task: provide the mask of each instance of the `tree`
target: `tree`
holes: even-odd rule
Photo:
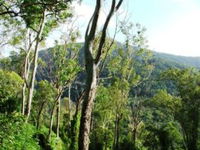
[[[183,147],[182,133],[178,130],[180,130],[180,126],[176,120],[176,116],[177,114],[180,110],[182,106],[181,99],[180,97],[169,95],[166,91],[162,90],[159,90],[150,101],[151,105],[157,110],[153,111],[155,112],[154,118],[155,116],[155,125],[149,126],[150,127],[149,129],[153,131],[158,138],[159,140],[161,149],[166,150],[170,148],[171,146],[171,149],[177,149]]]
[[[57,128],[56,134],[57,132],[57,137],[59,137],[60,117],[61,98],[64,91],[74,80],[76,77],[76,76],[80,70],[77,59],[77,55],[79,47],[78,45],[75,45],[74,41],[69,40],[68,43],[63,44],[65,45],[56,45],[56,47],[50,50],[51,58],[52,56],[52,61],[50,61],[49,60],[48,65],[53,65],[52,72],[49,73],[50,78],[51,76],[50,80],[57,91],[56,98],[55,100],[52,108],[50,125],[49,136],[49,138],[51,133],[53,121],[53,117],[55,109],[56,109],[57,113],[57,122],[56,120],[57,126],[56,124]],[[75,39],[78,37],[74,37]]]
[[[199,72],[197,70],[191,69],[180,70],[176,69],[174,70],[172,69],[168,71],[163,73],[163,76],[165,79],[172,80],[175,84],[178,90],[181,101],[182,106],[176,118],[179,122],[182,128],[184,134],[183,135],[188,150],[196,150],[200,147],[198,147],[199,133],[198,135],[199,127],[199,119],[200,109],[199,111],[200,105],[199,90],[200,76]]]
[[[35,137],[35,136],[37,133],[36,129],[33,125],[26,123],[25,122],[25,118],[19,114],[17,113],[15,113],[7,115],[0,113],[0,125],[1,123],[0,130],[0,143],[1,147],[0,149],[24,149],[39,150],[40,148],[38,141]]]
[[[87,27],[85,35],[84,51],[85,55],[85,66],[87,75],[86,84],[86,88],[85,97],[83,103],[81,117],[80,125],[79,140],[79,150],[88,150],[89,146],[89,140],[90,126],[92,107],[95,96],[97,84],[97,71],[99,63],[101,59],[102,53],[102,49],[104,45],[105,42],[107,29],[111,18],[116,11],[118,10],[121,5],[123,1],[124,0],[120,0],[117,4],[115,0],[112,1],[111,7],[109,13],[103,26],[102,34],[100,40],[98,47],[98,50],[96,56],[94,56],[94,53],[92,49],[92,45],[94,41],[95,35],[97,28],[97,23],[99,19],[100,11],[102,5],[102,1],[100,0],[96,0],[96,6],[93,15],[90,20]]]
[[[30,82],[27,84],[28,90],[28,95],[26,109],[22,108],[22,114],[24,111],[24,113],[27,117],[27,122],[30,115],[33,96],[35,78],[38,64],[38,54],[39,44],[41,43],[51,30],[57,26],[59,22],[57,20],[61,21],[60,22],[64,21],[67,17],[71,16],[71,13],[69,11],[65,11],[69,8],[68,5],[69,0],[65,1],[66,0],[51,1],[47,0],[43,1],[38,0],[28,1],[30,0],[12,1],[8,1],[2,0],[1,2],[0,9],[1,11],[0,16],[4,16],[3,19],[12,20],[12,18],[14,18],[13,20],[19,20],[23,22],[26,28],[32,30],[35,34],[34,42],[33,63],[33,67],[30,76],[28,76],[29,73],[27,68],[29,61],[28,62],[29,52],[30,51],[32,44],[32,40],[30,45],[30,47],[29,45],[27,56],[25,60],[25,67],[24,71],[25,73],[24,77],[27,82],[26,76],[31,78],[27,80]],[[24,106],[25,100],[24,96],[23,95],[22,107]],[[24,85],[24,90],[26,87],[26,85]],[[25,92],[22,93],[25,94]]]
[[[85,35],[84,51],[85,57],[85,66],[87,75],[86,84],[86,90],[84,99],[82,107],[82,109],[79,134],[79,150],[88,150],[89,146],[89,139],[90,129],[91,115],[93,104],[93,102],[95,97],[97,84],[97,71],[101,58],[103,52],[102,51],[105,42],[107,30],[110,21],[115,12],[117,12],[123,1],[124,0],[119,0],[117,4],[115,0],[112,0],[111,9],[110,7],[109,13],[103,26],[102,33],[98,47],[98,49],[95,57],[94,54],[95,56],[93,49],[92,50],[92,45],[94,41],[95,35],[97,28],[97,24],[99,19],[100,11],[102,4],[102,0],[96,0],[96,6],[93,15],[90,20],[87,27]]]
[[[37,123],[36,121],[36,128],[39,129],[40,125],[41,118],[44,110],[46,106],[47,105],[51,104],[55,100],[56,94],[56,90],[53,86],[52,84],[45,80],[43,80],[38,83],[38,90],[37,88],[36,93],[34,97],[35,103],[34,101],[35,107],[35,111],[37,112],[36,119]]]
[[[20,92],[19,90],[23,83],[23,81],[20,77],[19,75],[18,75],[14,72],[12,72],[0,70],[0,112],[3,113],[8,114],[18,110],[20,96]]]
[[[58,16],[61,19],[68,17],[69,15],[64,12],[64,14],[61,12],[64,11],[68,6],[63,2],[65,1],[59,1],[51,3],[52,2],[47,1],[43,3],[40,4],[39,2],[36,1],[36,5],[38,3],[38,7],[33,8],[29,6],[31,4],[28,2],[23,3],[22,7],[22,11],[26,11],[24,12],[31,16],[26,16],[22,19],[25,19],[26,23],[27,26],[34,30],[35,30],[34,27],[36,26],[36,40],[34,53],[33,64],[33,70],[30,79],[30,83],[28,92],[28,96],[27,109],[25,113],[26,117],[27,115],[27,121],[30,115],[31,107],[31,106],[33,95],[34,85],[36,72],[37,70],[38,52],[38,48],[40,41],[41,43],[42,38],[44,38],[52,28],[53,26],[57,25],[56,21]],[[49,14],[51,16],[55,15],[55,18],[48,20]],[[34,7],[34,6],[32,3],[31,5]],[[47,19],[47,23],[46,21]],[[46,23],[46,27],[45,25]]]

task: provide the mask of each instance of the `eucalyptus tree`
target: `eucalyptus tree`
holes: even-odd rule
[[[66,18],[71,16],[71,14],[69,10],[69,4],[70,0],[59,0],[55,1],[47,0],[43,1],[39,0],[35,0],[31,1],[27,0],[13,1],[1,0],[1,3],[0,8],[1,12],[0,14],[1,18],[9,20],[17,20],[18,22],[22,22],[26,29],[29,29],[34,32],[35,35],[33,41],[30,43],[34,42],[33,47],[33,57],[32,70],[30,74],[30,76],[28,76],[27,66],[29,65],[28,56],[29,58],[29,53],[28,51],[25,63],[25,76],[29,78],[28,81],[30,82],[26,85],[24,85],[24,88],[28,87],[28,95],[26,109],[23,108],[22,111],[27,117],[27,121],[28,119],[31,111],[31,107],[33,95],[35,78],[38,64],[38,55],[39,45],[45,38],[52,29],[56,27],[59,23],[64,21]],[[25,100],[25,98],[24,98],[22,106],[24,106]],[[30,44],[29,47],[31,49],[32,44]]]
[[[85,35],[84,51],[85,57],[85,63],[87,76],[86,83],[87,87],[86,88],[85,96],[82,107],[82,111],[80,124],[79,141],[79,150],[88,150],[89,146],[89,142],[90,126],[92,107],[95,96],[97,84],[97,71],[101,58],[103,52],[102,49],[103,49],[106,38],[107,30],[109,23],[113,15],[117,12],[121,5],[123,1],[124,0],[119,0],[117,3],[116,0],[112,0],[110,9],[105,21],[103,25],[102,34],[100,38],[100,41],[98,45],[98,49],[96,54],[95,55],[92,46],[93,42],[96,35],[98,21],[99,19],[100,12],[102,5],[103,1],[101,0],[96,0],[96,4],[94,12],[88,24]]]
[[[57,136],[59,136],[60,118],[60,112],[61,98],[63,94],[65,89],[73,82],[80,70],[80,68],[78,62],[78,52],[79,48],[80,48],[78,44],[72,43],[75,41],[69,40],[68,43],[63,44],[65,45],[57,45],[56,43],[56,46],[50,50],[51,60],[53,61],[50,61],[46,64],[53,66],[53,67],[50,73],[49,71],[50,80],[55,88],[57,92],[56,93],[56,98],[55,98],[51,112],[51,119],[50,123],[49,136],[50,136],[53,124],[54,112],[56,108],[57,119],[56,124],[57,122],[57,131],[56,129]],[[77,37],[72,37],[75,38]]]
[[[36,128],[39,129],[42,117],[45,118],[43,117],[49,116],[49,114],[47,115],[43,113],[45,113],[44,110],[48,111],[50,109],[48,108],[47,110],[47,106],[51,105],[53,102],[56,96],[56,92],[57,92],[56,90],[51,83],[50,84],[47,80],[43,80],[38,83],[38,89],[37,89],[35,94],[34,97],[34,104],[35,104],[34,106],[35,110],[34,110],[36,113]],[[45,122],[44,118],[43,120],[43,122]]]

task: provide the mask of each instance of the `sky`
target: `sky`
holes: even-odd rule
[[[155,51],[167,53],[176,55],[189,56],[200,56],[200,0],[124,0],[124,2],[118,14],[117,13],[118,20],[126,18],[130,22],[135,23],[139,23],[147,29],[145,35],[148,41],[149,49]],[[76,26],[78,26],[81,32],[82,36],[79,40],[81,42],[85,41],[83,39],[86,27],[94,9],[96,0],[82,0],[81,5],[77,4],[73,4],[76,17]],[[62,32],[67,32],[67,24],[62,26],[51,34],[46,43],[46,47],[50,47],[54,46],[55,39],[58,39]],[[99,22],[99,29],[101,29],[101,26],[105,19],[108,11],[109,5],[111,0],[105,0],[104,9],[102,9]],[[116,17],[113,17],[109,25],[109,34],[112,38],[116,23]],[[123,41],[121,34],[117,34],[116,38],[119,42]],[[7,49],[4,54],[8,55]]]
[[[200,56],[200,0],[125,0],[121,10],[121,18],[127,17],[130,22],[135,23],[139,23],[147,29],[145,34],[148,41],[149,48],[155,51],[185,56]],[[89,19],[92,14],[95,4],[95,0],[83,0],[82,4],[75,7],[76,12],[80,18],[81,31],[83,31]],[[100,24],[105,19],[106,9],[103,9],[100,20]],[[110,27],[114,27],[115,19],[113,19],[110,25]],[[112,35],[112,28],[111,28],[110,32]],[[120,36],[116,39],[120,40]],[[108,6],[108,1],[105,6]]]

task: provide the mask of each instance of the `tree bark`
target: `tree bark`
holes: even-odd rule
[[[194,109],[196,110],[193,110],[193,112],[191,112],[191,113],[193,117],[192,124],[191,122],[192,126],[192,131],[194,132],[190,133],[190,134],[189,138],[190,137],[187,146],[188,144],[188,150],[198,150],[198,141],[199,137],[198,139],[199,135],[197,134],[199,134],[198,130],[199,124],[199,108],[198,107]]]
[[[32,71],[30,83],[28,90],[28,99],[26,111],[25,113],[26,117],[26,123],[28,120],[30,115],[32,102],[33,97],[34,85],[35,79],[38,63],[38,50],[39,44],[41,40],[41,38],[43,31],[45,23],[45,10],[43,13],[43,17],[40,22],[40,26],[39,30],[37,34],[36,43],[34,53],[33,71]]]
[[[40,124],[40,120],[41,116],[45,103],[44,101],[41,105],[40,109],[38,113],[37,120],[37,124],[36,128],[39,129]]]
[[[22,106],[21,111],[22,109],[22,114],[25,115],[25,110],[26,96],[26,92],[29,75],[30,69],[30,61],[29,63],[30,59],[29,61],[30,58],[31,48],[34,41],[29,41],[29,42],[28,46],[29,45],[27,49],[27,53],[26,55],[24,64],[23,77],[22,77],[24,81],[22,89]],[[28,35],[29,33],[29,28],[28,30]]]
[[[26,83],[23,83],[22,92],[22,101],[21,112],[23,116],[25,113],[25,109],[26,95]]]
[[[119,137],[120,131],[119,126],[120,120],[121,119],[117,118],[116,123],[116,137],[115,150],[118,150],[119,148]]]
[[[132,134],[133,138],[133,144],[134,150],[136,149],[136,138],[137,128],[134,127],[133,132],[133,136]]]
[[[102,50],[105,42],[107,28],[111,18],[114,12],[118,10],[123,0],[119,0],[119,1],[116,5],[116,0],[112,0],[111,8],[110,9],[109,13],[106,18],[106,20],[103,26],[102,34],[100,40],[97,52],[95,57],[94,54],[92,47],[94,41],[97,28],[97,24],[99,19],[100,12],[102,0],[96,0],[96,6],[93,15],[90,20],[87,27],[85,37],[84,51],[85,57],[85,64],[87,77],[86,80],[86,89],[83,103],[80,123],[79,138],[79,150],[88,150],[89,148],[89,142],[90,144],[89,137],[90,131],[91,115],[93,106],[93,102],[95,98],[96,91],[97,85],[97,72],[98,66],[100,62],[102,54]]]
[[[50,141],[51,140],[51,136],[53,124],[54,117],[54,113],[57,101],[56,99],[56,101],[53,105],[50,116],[51,116],[50,119],[49,131],[48,136],[48,140]]]
[[[71,85],[69,83],[68,96],[68,105],[69,111],[68,109],[69,115],[69,119],[71,122]]]
[[[83,100],[82,112],[80,125],[79,140],[79,150],[88,150],[89,148],[89,137],[90,129],[91,115],[92,111],[93,103],[95,97],[96,91],[96,65],[92,63],[91,64],[87,64],[89,65],[85,68],[89,68],[87,70],[88,75],[87,80],[87,86],[88,86],[86,91],[84,101]]]
[[[61,100],[61,96],[59,96],[57,103],[57,115],[56,119],[57,117],[56,124],[56,134],[58,138],[59,136],[60,122],[60,114]]]

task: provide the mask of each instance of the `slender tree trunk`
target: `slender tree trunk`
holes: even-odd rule
[[[192,126],[192,133],[190,133],[190,137],[188,143],[188,150],[198,150],[198,143],[199,131],[198,133],[199,127],[199,108],[195,108],[197,109],[192,111],[194,112],[191,112],[191,113],[193,117],[192,124],[191,122]]]
[[[113,149],[114,150],[118,150],[119,148],[119,142],[120,128],[119,129],[120,125],[119,127],[120,119],[117,114],[116,116],[115,124],[114,135]]]
[[[120,119],[118,117],[117,121],[116,132],[116,146],[115,150],[118,150],[119,148],[119,138],[120,130],[119,125]]]
[[[28,91],[28,99],[27,106],[25,114],[27,116],[26,119],[26,123],[28,120],[30,115],[32,102],[33,96],[34,87],[35,79],[38,63],[38,49],[41,38],[43,31],[43,30],[45,23],[45,12],[44,10],[43,17],[40,22],[40,28],[37,34],[36,43],[34,52],[34,56],[33,69],[31,76],[30,83]]]
[[[48,137],[49,142],[51,140],[51,136],[53,124],[54,117],[54,113],[56,105],[57,102],[55,102],[51,111],[50,117],[51,115],[50,120],[49,130]]]
[[[37,120],[37,124],[36,128],[39,129],[40,124],[40,120],[41,116],[45,103],[44,101],[41,105],[40,109],[38,113]]]
[[[82,91],[80,95],[76,101],[76,105],[75,112],[73,118],[77,118],[77,117],[80,107],[82,100],[85,94],[85,91]]]
[[[105,130],[104,132],[104,144],[103,148],[104,146],[103,150],[107,150],[107,134]]]
[[[69,111],[68,109],[69,115],[69,120],[71,120],[71,85],[69,83],[68,96],[68,105]]]
[[[56,133],[57,137],[59,137],[60,123],[60,111],[61,107],[60,109],[61,105],[61,95],[60,95],[57,102],[57,115],[56,119],[57,117],[56,124]]]
[[[114,135],[113,146],[113,150],[115,150],[116,146],[116,143],[117,139],[116,141],[117,137],[116,139],[117,135],[117,114],[116,116],[114,130]]]
[[[80,120],[79,116],[78,116],[80,105],[85,93],[85,91],[84,91],[82,92],[81,93],[79,97],[78,97],[76,101],[76,105],[75,114],[74,113],[73,118],[71,122],[71,140],[70,149],[75,150],[73,149],[77,149],[76,145],[77,147],[78,135],[78,130],[79,128],[78,123]]]
[[[23,83],[22,92],[22,101],[21,112],[23,116],[25,113],[25,109],[26,95],[26,83]]]
[[[49,131],[48,136],[48,140],[52,139],[51,138],[52,129],[53,125],[54,115],[55,110],[58,106],[58,103],[60,103],[60,101],[63,91],[58,89],[58,94],[53,105],[50,116],[51,116],[50,119]],[[61,120],[58,119],[59,115],[58,117],[58,111],[57,111],[57,129],[59,127],[59,123],[58,122]],[[58,131],[56,131],[59,135],[59,128]]]
[[[28,51],[25,58],[24,69],[23,77],[24,81],[22,89],[22,113],[24,116],[25,112],[25,108],[26,98],[26,93],[28,78],[29,77],[30,65],[29,58],[30,56],[32,43],[30,43],[29,46]]]
[[[136,139],[137,127],[134,127],[133,132],[133,144],[134,150],[136,149]]]

